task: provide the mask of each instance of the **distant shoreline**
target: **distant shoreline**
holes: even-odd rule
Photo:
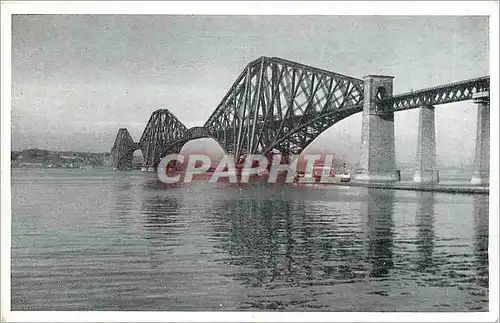
[[[66,168],[79,169],[86,168],[111,167],[111,153],[105,153],[80,152],[64,151],[54,151],[39,149],[28,149],[20,151],[11,151],[11,167],[14,168]]]

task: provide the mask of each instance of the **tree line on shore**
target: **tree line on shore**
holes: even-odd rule
[[[111,163],[111,153],[105,153],[84,152],[62,151],[54,151],[39,149],[26,149],[24,150],[11,152],[11,163],[12,167],[32,167],[55,168],[81,168],[108,167]]]

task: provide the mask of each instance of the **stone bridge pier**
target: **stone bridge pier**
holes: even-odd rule
[[[435,183],[439,182],[439,174],[436,163],[436,148],[435,125],[435,111],[434,106],[421,106],[419,110],[418,140],[416,156],[416,168],[413,177],[414,182],[425,183]]]
[[[361,155],[359,166],[354,175],[354,180],[359,181],[396,181],[400,180],[400,172],[396,169],[395,150],[394,114],[392,107],[379,101],[392,97],[393,91],[393,76],[369,75],[364,78],[364,94],[362,124]]]
[[[490,148],[490,118],[489,95],[489,91],[481,91],[473,95],[474,102],[478,104],[476,140],[474,164],[474,169],[471,181],[472,184],[489,185],[489,170]]]

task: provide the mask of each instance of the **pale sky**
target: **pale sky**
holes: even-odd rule
[[[394,75],[394,94],[481,76],[489,75],[488,17],[477,17],[283,16],[222,16],[28,15],[14,15],[12,26],[12,150],[31,148],[101,152],[110,151],[119,128],[126,127],[138,142],[151,113],[160,108],[168,108],[187,126],[203,125],[240,73],[249,62],[261,56],[276,56],[359,78],[369,74]],[[476,106],[470,101],[436,107],[437,159],[445,164],[466,164],[472,160],[476,125]],[[325,132],[309,147],[313,150],[325,148],[352,161],[358,159],[361,134],[361,115],[357,114],[340,122]],[[417,139],[417,110],[397,113],[395,118],[397,162],[410,162],[414,159]],[[202,144],[216,145],[203,139]]]

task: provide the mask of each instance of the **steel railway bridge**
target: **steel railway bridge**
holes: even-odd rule
[[[191,140],[202,138],[214,138],[227,153],[234,155],[236,160],[247,154],[265,154],[271,152],[283,154],[299,154],[324,131],[339,121],[357,113],[363,112],[362,146],[359,166],[354,178],[361,181],[393,181],[399,179],[399,172],[396,168],[394,140],[394,112],[420,108],[419,135],[416,158],[418,166],[413,179],[418,182],[437,182],[439,178],[436,163],[434,105],[471,100],[478,104],[478,115],[475,166],[472,182],[480,184],[487,183],[489,175],[489,76],[472,79],[401,94],[393,95],[393,76],[370,75],[360,79],[279,58],[261,57],[247,65],[203,126],[189,129],[166,108],[153,112],[139,141],[135,143],[126,128],[119,129],[112,151],[112,163],[116,169],[130,168],[134,151],[141,150],[144,160],[144,167],[154,171],[161,158],[171,153],[179,153],[185,143]]]

